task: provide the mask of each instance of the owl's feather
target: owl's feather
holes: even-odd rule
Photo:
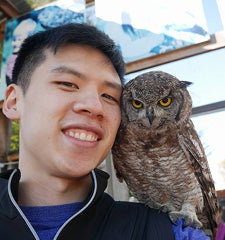
[[[154,71],[140,75],[126,84],[123,91],[121,103],[122,113],[122,121],[112,150],[113,156],[113,160],[117,175],[120,180],[125,180],[130,190],[138,200],[152,207],[168,212],[171,220],[175,222],[177,218],[183,218],[186,224],[203,229],[207,234],[211,234],[215,236],[217,225],[216,220],[218,212],[218,206],[215,188],[206,157],[202,144],[194,127],[190,118],[192,106],[191,98],[186,88],[191,83],[182,81],[167,73],[159,71]]]
[[[184,151],[187,151],[187,159],[189,160],[192,167],[194,171],[200,185],[202,189],[204,202],[203,210],[201,211],[205,212],[204,219],[202,216],[201,222],[210,229],[216,230],[217,224],[218,210],[218,206],[215,187],[213,182],[204,150],[202,145],[191,121],[189,121],[190,127],[188,127],[187,131],[182,134],[183,135],[178,135],[179,142]],[[198,151],[194,150],[198,148]]]

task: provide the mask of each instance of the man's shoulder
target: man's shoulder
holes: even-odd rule
[[[6,170],[8,171],[4,171],[0,173],[0,184],[2,190],[2,187],[6,186],[11,175],[13,171],[14,170]]]
[[[105,222],[107,226],[111,226],[109,232],[113,231],[113,228],[120,232],[121,231],[126,237],[129,236],[132,238],[123,238],[126,239],[174,239],[174,236],[172,228],[172,224],[167,214],[155,209],[150,208],[142,203],[131,202],[121,201],[116,201],[112,200],[110,210],[107,215],[106,222]],[[109,196],[105,195],[105,199],[110,198]],[[108,234],[107,230],[105,233]],[[107,234],[105,237],[108,238]]]
[[[168,214],[165,213],[159,210],[153,209],[141,203],[133,202],[115,201],[114,204],[112,211],[113,210],[115,215],[119,215],[125,218],[132,219],[134,220],[136,224],[138,223],[142,225],[142,224],[163,226],[168,225],[170,229],[171,227],[172,229],[172,224],[169,218]]]
[[[4,179],[8,179],[14,170],[15,169],[9,169],[11,170],[7,170],[0,173],[0,180],[1,178]]]

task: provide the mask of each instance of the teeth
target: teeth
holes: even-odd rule
[[[73,132],[73,137],[79,139],[79,133],[75,133],[75,135]]]
[[[89,134],[84,132],[78,133],[79,132],[74,133],[73,131],[67,131],[66,134],[74,138],[84,141],[97,141],[97,137],[92,135],[93,134]]]
[[[86,140],[88,141],[90,141],[94,138],[90,135],[87,135]]]
[[[68,132],[68,135],[72,137],[74,137],[74,136],[73,132],[69,131],[71,132]]]
[[[86,134],[85,133],[81,133],[80,136],[81,141],[82,140],[86,140]]]

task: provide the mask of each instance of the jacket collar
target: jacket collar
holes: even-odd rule
[[[17,203],[18,196],[19,182],[21,175],[20,170],[18,169],[13,169],[15,170],[11,170],[1,173],[0,176],[0,190],[1,188],[0,195],[0,214],[4,214],[6,216],[10,218],[15,218],[21,210],[20,209]],[[107,186],[107,181],[109,177],[109,175],[105,172],[101,170],[97,169],[96,169],[92,171],[91,172],[93,183],[93,190],[88,197],[85,202],[89,202],[88,206],[89,205],[92,205],[102,194],[106,188]]]
[[[1,173],[0,178],[1,178],[0,183],[0,190],[1,188],[0,197],[0,212],[6,216],[10,218],[12,218],[16,217],[18,213],[16,208],[15,205],[18,195],[19,181],[21,174],[20,176],[20,171],[16,169],[12,170],[10,170],[3,173]]]

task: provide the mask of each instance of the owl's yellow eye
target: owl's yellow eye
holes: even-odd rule
[[[170,97],[166,97],[162,99],[159,101],[159,104],[164,107],[168,107],[171,103],[172,102],[172,98]]]
[[[131,102],[132,106],[137,109],[139,109],[143,107],[143,103],[137,100],[134,100],[134,98]]]

